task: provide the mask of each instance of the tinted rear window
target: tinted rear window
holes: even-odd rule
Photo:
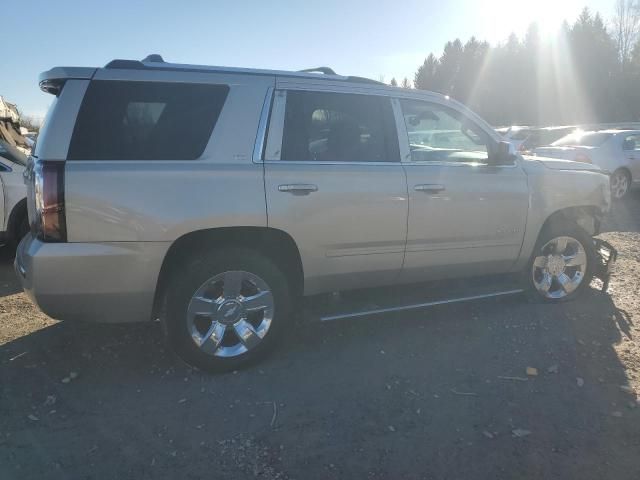
[[[192,160],[201,156],[218,119],[229,90],[228,86],[220,85],[149,82],[92,81],[86,92],[73,133],[68,155],[68,160]]]

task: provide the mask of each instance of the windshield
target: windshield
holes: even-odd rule
[[[0,156],[12,162],[25,166],[27,161],[27,156],[18,150],[16,148],[1,140],[0,141]]]
[[[578,132],[566,136],[551,144],[554,146],[580,146],[597,147],[601,145],[613,135],[609,133],[593,132],[588,133]]]

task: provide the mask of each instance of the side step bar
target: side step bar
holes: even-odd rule
[[[513,289],[483,294],[468,296],[464,296],[446,299],[436,300],[420,303],[402,305],[383,308],[368,309],[356,311],[333,314],[322,315],[319,317],[320,321],[329,321],[373,315],[395,312],[418,309],[439,305],[457,303],[475,300],[497,297],[516,294],[523,293],[524,289]]]

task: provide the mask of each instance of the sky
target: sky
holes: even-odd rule
[[[464,41],[472,36],[494,44],[505,41],[511,31],[522,37],[533,20],[541,24],[541,31],[551,35],[565,19],[572,23],[585,5],[609,22],[613,14],[615,0],[400,0],[383,2],[372,0],[234,0],[169,0],[55,0],[1,0],[2,47],[0,51],[0,94],[28,116],[43,117],[51,100],[51,95],[40,92],[37,81],[39,73],[55,66],[103,66],[114,58],[141,59],[151,53],[159,53],[169,62],[292,70],[329,65],[339,74],[364,76],[389,82],[393,76],[399,81],[405,76],[412,80],[415,71],[429,53],[440,54],[446,41],[460,38]]]

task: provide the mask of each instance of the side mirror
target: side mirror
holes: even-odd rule
[[[496,165],[508,165],[513,164],[517,154],[515,147],[509,142],[505,141],[500,141],[497,145],[497,147],[492,159],[492,163]]]

